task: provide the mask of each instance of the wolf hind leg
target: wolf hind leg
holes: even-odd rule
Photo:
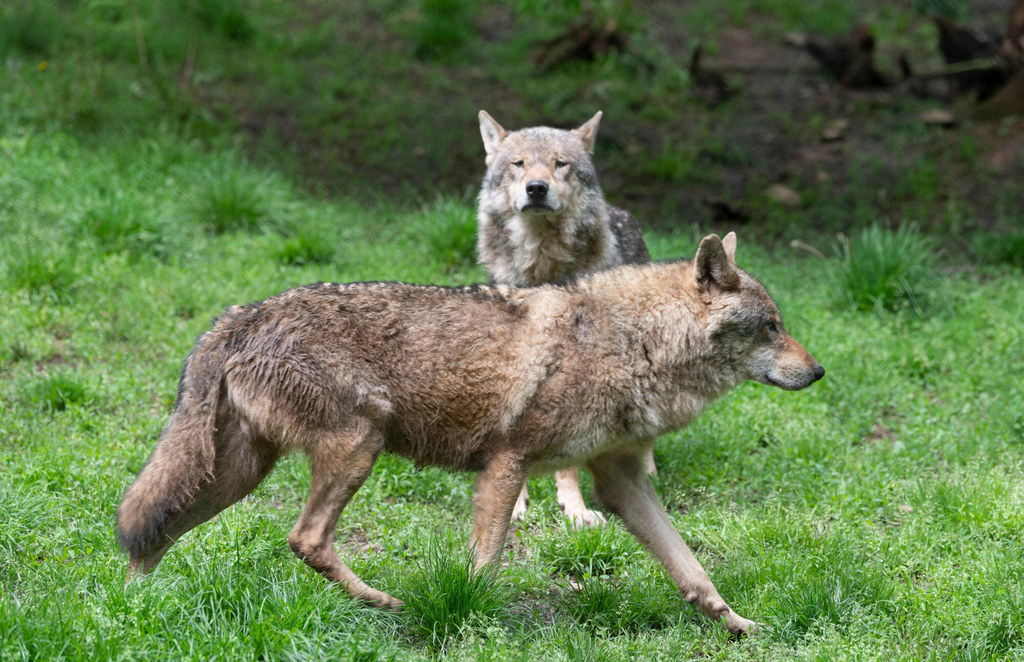
[[[652,447],[644,456],[645,470],[649,476],[656,476],[658,472]]]
[[[273,445],[252,437],[240,429],[237,423],[232,422],[220,433],[216,443],[215,459],[211,478],[200,485],[191,502],[184,510],[167,521],[160,533],[147,548],[131,551],[127,578],[142,573],[148,573],[156,566],[167,551],[180,537],[200,524],[205,522],[252,492],[272,469],[280,455],[279,450]]]
[[[527,484],[525,481],[514,506],[511,518],[514,522],[520,520],[525,516],[529,501],[529,496]]]
[[[582,495],[579,483],[579,471],[576,467],[571,469],[557,471],[555,475],[556,483],[557,502],[573,526],[585,526],[592,527],[605,523],[606,519],[601,512],[587,508]]]
[[[608,454],[594,459],[586,465],[594,474],[596,495],[610,511],[621,517],[628,530],[664,565],[687,601],[693,603],[710,619],[723,622],[724,627],[735,635],[743,635],[756,630],[757,625],[735,613],[721,597],[705,571],[672,524],[647,476],[643,458],[639,455],[624,455]]]
[[[289,545],[297,557],[329,579],[341,583],[353,597],[377,607],[399,610],[403,605],[401,601],[366,584],[340,559],[334,547],[337,523],[341,513],[357,490],[363,485],[384,445],[384,435],[366,419],[359,419],[343,430],[323,432],[308,445],[312,470],[312,484],[309,498],[289,537]]]

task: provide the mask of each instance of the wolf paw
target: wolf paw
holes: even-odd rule
[[[756,634],[765,627],[753,621],[744,618],[729,609],[728,614],[724,615],[722,619],[723,627],[730,632],[733,636],[737,638]]]
[[[572,526],[577,527],[581,526],[594,527],[601,525],[607,522],[606,518],[601,512],[589,509],[583,508],[582,509],[571,511],[567,509],[566,513]]]
[[[391,611],[402,611],[406,603],[384,592],[367,587],[363,592],[356,596],[360,600],[370,606]]]

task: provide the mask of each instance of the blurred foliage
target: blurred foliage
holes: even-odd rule
[[[970,18],[972,13],[972,5],[971,0],[911,0],[912,6],[919,12],[924,15],[932,17],[943,17],[948,19],[961,21]]]

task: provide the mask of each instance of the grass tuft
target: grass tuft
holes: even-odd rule
[[[560,658],[570,662],[617,662],[623,658],[608,648],[604,643],[604,638],[590,632],[572,629],[559,630],[556,641],[559,650],[562,654]]]
[[[1024,596],[1018,584],[1005,587],[1009,594],[994,606],[993,612],[981,635],[981,644],[977,649],[990,659],[1009,659],[1014,657],[1013,653],[1024,649]]]
[[[504,614],[510,597],[508,589],[498,582],[496,568],[492,566],[478,571],[473,570],[473,555],[463,544],[450,538],[432,538],[425,556],[406,584],[406,610],[412,622],[412,628],[416,635],[426,640],[430,647],[438,651],[444,649],[451,640],[461,638],[466,631]]]
[[[776,622],[781,624],[775,633],[783,640],[798,641],[810,634],[831,627],[843,629],[874,615],[881,620],[888,617],[891,610],[894,589],[892,580],[867,562],[841,541],[829,540],[809,559],[804,569],[794,569],[791,577],[785,580],[785,586],[778,586],[776,592],[779,597]]]
[[[94,402],[95,398],[93,389],[80,379],[66,372],[56,372],[29,386],[25,398],[43,413],[52,413],[66,410],[71,408],[88,406]]]
[[[536,541],[537,551],[542,561],[556,573],[578,577],[605,577],[619,573],[625,567],[643,557],[644,553],[633,536],[614,524],[606,524],[601,526],[575,528],[564,521],[560,530]]]
[[[560,601],[560,607],[576,623],[592,630],[606,630],[622,633],[633,633],[666,628],[676,620],[682,600],[677,590],[656,574],[624,581],[613,581],[607,578],[587,577],[581,580],[577,588],[567,587]]]
[[[832,271],[832,300],[837,306],[865,311],[878,310],[896,311],[907,309],[919,314],[924,311],[932,297],[935,275],[933,268],[936,260],[933,240],[920,234],[914,226],[903,224],[893,231],[874,224],[849,238],[841,237],[838,249],[841,261]]]
[[[304,227],[284,239],[273,251],[273,257],[282,264],[290,266],[323,265],[332,263],[336,259],[338,237],[317,227]]]
[[[452,198],[440,198],[423,211],[423,232],[433,256],[450,271],[471,266],[475,260],[477,229],[474,209],[460,201]]]
[[[190,197],[192,210],[204,227],[216,234],[244,231],[248,232],[273,229],[279,222],[275,215],[276,208],[269,192],[275,188],[273,179],[270,175],[251,168],[240,157],[229,155],[215,157],[197,172]]]
[[[20,249],[7,253],[4,264],[5,278],[9,286],[15,289],[27,290],[34,298],[44,298],[63,303],[70,302],[73,290],[78,280],[74,254],[64,247],[49,245],[48,241],[39,237],[27,237]]]
[[[151,210],[145,208],[136,197],[126,196],[119,192],[101,198],[93,203],[82,213],[81,224],[82,230],[94,239],[101,251],[108,254],[126,252],[134,256],[147,254],[162,258],[173,253],[176,245],[168,228],[162,226]]]
[[[256,35],[256,29],[238,0],[199,0],[196,6],[196,16],[201,26],[210,31],[218,32],[230,40],[242,44],[250,44]]]
[[[30,356],[30,352],[28,347],[22,339],[13,338],[15,339],[7,338],[0,341],[0,366],[17,362]]]
[[[995,265],[1004,264],[1024,269],[1024,231],[1015,230],[1004,235],[984,234],[976,235],[972,242],[974,253],[984,262]]]
[[[448,59],[458,52],[474,34],[471,11],[474,4],[465,0],[419,0],[420,17],[410,32],[416,56],[425,59]]]

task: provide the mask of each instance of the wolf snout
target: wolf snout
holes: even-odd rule
[[[825,370],[821,364],[815,362],[815,363],[812,369],[813,379],[812,383],[818,381],[824,377]]]
[[[547,196],[549,188],[547,182],[540,180],[531,180],[526,185],[526,192],[531,201],[542,201]]]

